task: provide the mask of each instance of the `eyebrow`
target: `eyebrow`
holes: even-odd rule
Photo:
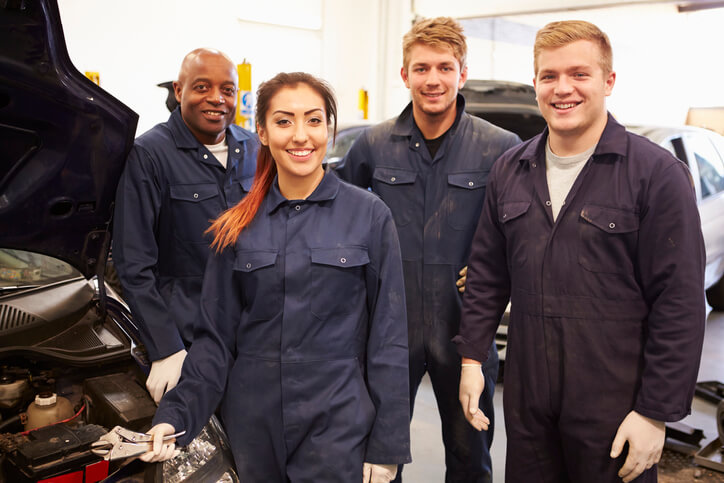
[[[283,114],[291,116],[295,114],[292,112],[280,110],[277,110],[272,113],[274,114]],[[305,116],[317,111],[323,112],[324,111],[320,108],[314,108],[304,112]]]

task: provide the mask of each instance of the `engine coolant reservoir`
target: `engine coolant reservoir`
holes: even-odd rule
[[[56,395],[56,392],[51,394],[42,394],[36,395],[35,401],[31,403],[27,410],[27,421],[24,426],[26,431],[56,423],[69,418],[73,416],[73,410],[71,402],[66,398]]]

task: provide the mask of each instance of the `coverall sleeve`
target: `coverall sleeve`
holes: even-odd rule
[[[236,336],[241,315],[240,287],[233,270],[234,250],[226,248],[221,254],[211,254],[206,268],[201,298],[200,322],[194,326],[194,341],[184,362],[181,377],[177,386],[163,396],[153,421],[153,425],[163,422],[170,423],[178,431],[186,430],[186,434],[178,439],[178,444],[182,446],[188,444],[202,429],[218,406],[224,394],[229,373],[236,356]]]
[[[457,345],[458,353],[462,356],[482,362],[486,361],[498,326],[510,296],[510,279],[506,254],[506,240],[499,222],[496,186],[496,167],[501,163],[500,159],[494,167],[488,180],[488,185],[484,204],[472,243],[461,315],[460,333],[452,339]]]
[[[403,464],[411,461],[409,424],[410,420],[407,323],[406,318],[406,307],[401,256],[397,234],[389,209],[384,205],[384,211],[373,226],[370,250],[370,264],[366,277],[369,318],[366,360],[366,371],[368,390],[377,413],[367,443],[365,461],[378,464]]]
[[[113,235],[113,259],[124,291],[124,295],[136,319],[142,341],[146,347],[151,361],[159,360],[184,348],[184,344],[175,322],[170,319],[166,303],[160,293],[157,278],[157,268],[159,249],[156,236],[163,197],[163,186],[151,155],[136,144],[129,155],[125,169],[117,188]]]
[[[371,187],[372,174],[374,169],[368,138],[369,130],[365,130],[354,142],[342,161],[340,168],[335,171],[340,178],[350,183],[365,189]]]
[[[700,362],[706,316],[704,283],[705,251],[699,215],[689,173],[683,163],[678,162],[665,169],[656,172],[650,182],[648,196],[640,217],[638,250],[637,257],[642,289],[649,311],[645,332],[644,363],[640,389],[633,409],[641,414],[659,421],[676,421],[689,414]]]

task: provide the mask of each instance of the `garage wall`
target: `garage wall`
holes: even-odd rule
[[[200,46],[217,48],[227,53],[237,64],[245,60],[252,64],[252,88],[280,71],[306,71],[322,77],[330,82],[338,95],[340,120],[358,119],[358,89],[368,89],[370,96],[370,119],[388,118],[388,106],[397,106],[407,98],[395,101],[390,74],[399,81],[399,62],[393,50],[388,49],[387,38],[398,45],[402,34],[410,26],[410,0],[319,0],[262,2],[250,0],[215,0],[204,2],[185,0],[126,0],[122,2],[111,0],[59,0],[59,6],[70,57],[80,71],[96,71],[100,73],[101,86],[140,114],[138,134],[167,119],[168,113],[165,106],[166,91],[155,84],[176,79],[181,61],[186,53]],[[396,70],[388,67],[397,64]]]
[[[714,9],[696,12],[678,13],[675,3],[665,3],[578,10],[569,10],[553,13],[462,20],[468,37],[470,78],[489,78],[532,83],[533,73],[532,49],[535,32],[549,21],[569,19],[581,19],[593,22],[609,35],[614,49],[614,68],[617,72],[617,80],[612,94],[608,99],[609,110],[625,123],[684,124],[689,106],[724,106],[724,63],[719,60],[719,51],[724,43],[724,9]],[[417,14],[428,16],[440,14],[441,8],[426,0],[416,0]],[[458,15],[473,15],[475,6],[471,2],[456,1]],[[566,3],[568,7],[594,2],[564,2],[560,0],[550,2],[550,6]],[[522,1],[504,6],[507,12],[527,5]],[[496,7],[496,1],[477,10]],[[549,3],[538,3],[537,8]]]

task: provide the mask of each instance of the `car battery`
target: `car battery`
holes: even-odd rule
[[[118,425],[137,432],[143,432],[149,429],[156,410],[156,406],[145,388],[140,385],[134,377],[125,373],[119,373],[86,379],[84,383],[84,393],[90,398],[89,421],[103,426],[110,429]]]
[[[108,474],[108,463],[91,452],[90,446],[107,432],[103,427],[95,425],[87,425],[76,427],[59,424],[34,430],[15,440],[14,450],[8,453],[3,464],[7,482],[17,483],[55,481],[72,481],[95,482],[104,479]]]

